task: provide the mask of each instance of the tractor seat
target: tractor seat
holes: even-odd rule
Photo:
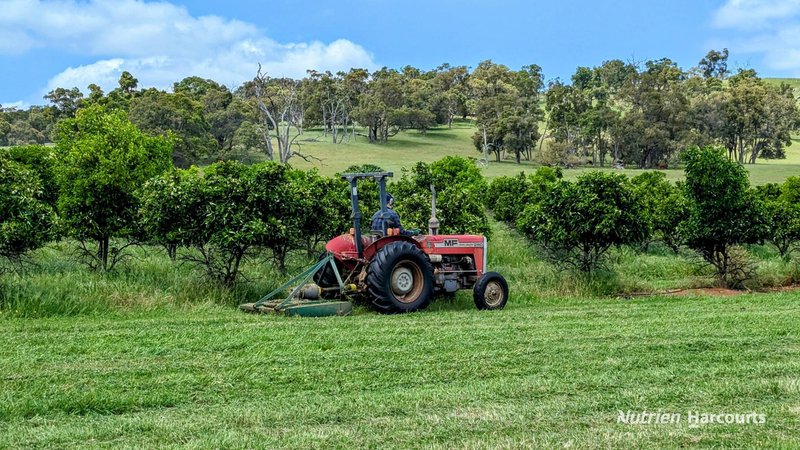
[[[371,229],[370,234],[378,238],[380,238],[388,236],[397,236],[401,234],[400,232],[400,228],[388,228],[386,234],[384,234],[382,230],[372,230]]]

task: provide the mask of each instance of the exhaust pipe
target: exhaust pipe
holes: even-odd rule
[[[432,194],[431,201],[431,217],[429,220],[429,235],[438,235],[438,229],[440,225],[440,221],[436,218],[436,191],[434,185],[430,183],[430,189]]]

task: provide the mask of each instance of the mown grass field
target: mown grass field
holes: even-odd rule
[[[419,314],[389,317],[374,315],[308,320],[248,316],[225,308],[199,308],[171,313],[5,322],[2,329],[4,374],[0,410],[4,448],[92,446],[235,448],[390,448],[607,447],[642,448],[694,446],[748,448],[756,447],[787,448],[800,446],[800,355],[798,295],[785,295],[703,298],[534,302],[518,299],[503,312],[480,313],[459,302]],[[679,413],[764,413],[767,422],[760,425],[633,425],[616,423],[619,410]]]

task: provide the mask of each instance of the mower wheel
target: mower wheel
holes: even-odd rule
[[[508,300],[509,294],[509,289],[506,281],[503,276],[496,272],[487,272],[478,280],[473,289],[473,294],[474,302],[477,308],[483,310],[494,310],[503,309]]]
[[[414,244],[407,242],[395,242],[387,245],[377,252],[367,268],[366,285],[374,306],[380,312],[389,314],[394,313],[410,312],[424,309],[429,305],[433,294],[433,268],[427,256]]]

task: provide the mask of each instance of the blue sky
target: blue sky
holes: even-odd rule
[[[251,77],[260,61],[271,75],[302,76],[307,68],[338,70],[356,66],[374,69],[382,66],[399,67],[410,64],[427,70],[443,63],[472,66],[487,58],[516,68],[533,63],[541,65],[547,78],[568,78],[578,65],[592,66],[613,58],[636,61],[669,57],[685,67],[694,66],[709,48],[730,48],[732,66],[754,68],[765,76],[800,76],[800,0],[675,0],[666,2],[579,0],[543,1],[413,0],[303,1],[273,0],[269,2],[234,1],[40,0],[0,0],[0,105],[43,103],[42,95],[54,87],[78,87],[84,90],[91,81],[111,89],[124,69],[133,73],[144,86],[169,87],[172,82],[193,74],[213,78],[233,86]]]

